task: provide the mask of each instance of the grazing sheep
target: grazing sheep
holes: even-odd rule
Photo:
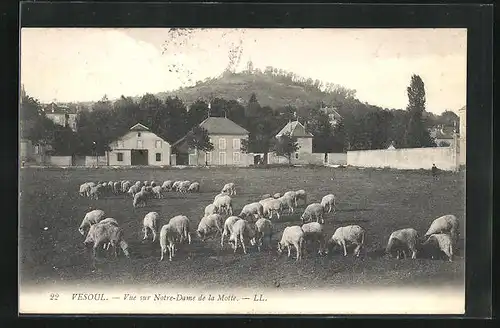
[[[93,225],[99,222],[105,218],[105,212],[101,210],[96,209],[89,212],[85,215],[78,230],[82,236],[86,234],[91,225]]]
[[[296,195],[295,191],[288,191],[284,193],[282,197],[289,197],[295,202]]]
[[[132,183],[129,181],[124,181],[121,186],[122,193],[127,193],[129,190],[131,186],[132,188]]]
[[[282,197],[281,193],[275,193],[272,197],[275,199],[281,198]]]
[[[89,194],[89,195],[91,199],[98,200],[100,197],[101,199],[103,189],[102,185],[96,185],[98,186],[91,187]]]
[[[305,210],[301,217],[302,224],[303,223],[313,220],[315,217],[317,222],[324,224],[324,207],[319,203],[313,203],[309,205],[308,205]]]
[[[136,185],[140,188],[144,186],[144,183],[141,181],[136,181],[135,184]]]
[[[449,233],[455,244],[458,240],[459,236],[459,221],[456,216],[449,214],[451,215],[446,215],[439,217],[433,221],[426,233],[423,237],[428,237],[433,234]]]
[[[146,181],[143,182],[144,186],[150,186],[150,182],[146,180]]]
[[[84,183],[80,185],[79,190],[79,195],[83,197],[88,196],[91,187],[88,183]]]
[[[133,199],[135,195],[136,194],[141,191],[140,187],[138,185],[134,185],[130,187],[127,192]]]
[[[297,255],[296,262],[301,260],[304,240],[304,232],[300,226],[289,226],[284,229],[282,236],[277,248],[279,254],[281,254],[284,248],[287,247],[288,255],[289,259],[291,255],[291,247],[289,246],[294,246],[296,250]]]
[[[232,200],[230,196],[226,195],[218,197],[213,204],[217,213],[222,213],[222,211],[229,215],[233,215],[233,213]]]
[[[226,183],[222,189],[221,193],[228,193],[230,195],[236,195],[235,184],[233,183]]]
[[[304,233],[304,240],[306,243],[311,242],[317,242],[319,243],[318,252],[319,256],[323,253],[325,238],[325,236],[323,227],[320,223],[316,222],[311,222],[309,223],[303,224],[301,227]]]
[[[263,206],[263,212],[264,216],[265,216],[269,215],[269,219],[272,219],[275,213],[277,216],[278,220],[280,219],[280,215],[282,211],[283,207],[283,203],[280,200],[276,199],[269,199],[260,204],[264,205]]]
[[[271,197],[268,198],[264,199],[263,199],[258,202],[259,204],[264,205],[264,203],[267,203],[265,202],[275,199]]]
[[[290,194],[286,194],[276,200],[280,201],[282,204],[282,208],[288,208],[288,212],[289,214],[293,214],[294,212],[294,202],[295,204],[294,196]]]
[[[200,184],[198,182],[194,182],[190,184],[187,191],[190,192],[199,192],[200,190]]]
[[[164,191],[168,191],[172,190],[173,181],[169,180],[165,180],[167,181],[164,181],[162,185],[162,189],[166,190]]]
[[[134,195],[133,203],[133,207],[135,208],[140,207],[145,207],[147,204],[148,195],[147,194],[145,191],[140,191]]]
[[[335,209],[335,196],[332,194],[327,194],[329,195],[325,195],[322,199],[321,204],[325,209],[326,212],[329,213],[333,210],[331,209]]]
[[[225,220],[224,225],[223,233],[221,237],[221,247],[225,246],[224,245],[224,239],[232,234],[233,230],[234,223],[238,221],[240,218],[236,216],[230,216]]]
[[[228,196],[228,194],[226,193],[220,193],[214,197],[214,202],[220,197],[224,196]]]
[[[178,189],[178,191],[181,193],[187,193],[190,185],[191,184],[190,181],[183,181],[179,184]]]
[[[214,232],[216,237],[219,232],[221,236],[223,232],[224,221],[223,217],[218,214],[211,214],[203,217],[199,223],[197,230],[197,234],[200,239],[204,241],[206,237]]]
[[[123,237],[123,232],[121,228],[113,224],[108,223],[106,224],[95,224],[91,226],[84,242],[85,246],[93,245],[92,260],[92,267],[95,268],[95,261],[97,254],[97,250],[99,246],[109,243],[113,248],[115,257],[117,257],[117,247],[119,246],[122,250],[126,257],[129,258],[128,244],[126,242]]]
[[[204,212],[204,216],[207,216],[212,214],[216,214],[216,209],[214,204],[210,204],[206,206]]]
[[[305,190],[302,189],[295,192],[295,207],[298,207],[298,202],[300,199],[305,207],[307,204],[307,195],[305,191]]]
[[[343,255],[347,257],[347,253],[346,244],[348,243],[356,245],[354,252],[355,257],[359,257],[361,249],[364,245],[365,233],[364,229],[358,225],[350,225],[348,226],[340,227],[336,229],[334,233],[328,242],[328,246],[333,246],[338,245],[343,247]]]
[[[265,194],[260,197],[262,199],[260,200],[265,200],[265,199],[273,197],[269,194]]]
[[[412,253],[412,259],[416,259],[417,251],[418,233],[415,229],[411,228],[406,228],[395,231],[390,235],[387,246],[385,251],[387,254],[391,254],[392,250],[397,247],[397,259],[400,259],[401,252],[406,259],[406,250],[409,249]]]
[[[233,244],[234,253],[236,253],[239,245],[238,241],[240,241],[244,254],[247,254],[246,245],[249,241],[254,247],[255,243],[256,229],[254,225],[250,224],[247,220],[239,219],[234,223],[233,228],[232,234],[230,235],[229,242]]]
[[[122,187],[121,189],[122,184],[119,182],[114,182],[113,185],[113,192],[114,194],[118,194],[122,192]]]
[[[147,239],[148,237],[149,232],[150,230],[153,236],[153,243],[156,239],[157,235],[157,229],[158,225],[159,215],[157,212],[150,212],[145,215],[145,216],[143,220],[143,231],[144,235],[143,240]]]
[[[245,205],[238,216],[243,219],[247,218],[249,216],[253,217],[257,219],[262,218],[264,217],[263,212],[263,205],[257,202],[255,202]]]
[[[256,221],[255,225],[256,229],[255,242],[260,253],[261,249],[263,242],[264,237],[267,237],[269,241],[268,245],[270,245],[272,240],[273,228],[273,226],[270,220],[263,218],[261,218]]]
[[[104,219],[98,222],[97,224],[111,224],[117,226],[119,226],[117,221],[115,220],[117,219],[111,218],[107,218],[105,219]]]
[[[163,197],[162,190],[161,186],[156,186],[152,188],[152,191],[155,198],[160,199]]]
[[[431,234],[426,241],[422,243],[422,246],[430,245],[434,246],[438,246],[441,251],[445,253],[451,263],[453,260],[453,243],[452,238],[449,234],[443,233],[439,233],[441,234]]]
[[[150,184],[151,187],[153,188],[157,186],[157,185],[156,181],[151,181]]]
[[[190,226],[190,222],[187,217],[182,215],[178,215],[170,219],[169,223],[163,226],[160,231],[160,238],[161,254],[160,261],[162,261],[168,248],[169,254],[169,260],[170,262],[175,255],[176,244],[184,242],[186,239],[190,245],[191,243]]]
[[[183,181],[175,181],[172,185],[172,190],[177,191],[178,189],[179,184]]]

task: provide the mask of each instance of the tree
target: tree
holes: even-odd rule
[[[245,114],[246,117],[254,117],[258,116],[260,111],[261,107],[258,101],[255,93],[252,93],[249,99]]]
[[[291,135],[289,134],[284,134],[277,138],[277,139],[273,146],[273,150],[275,151],[278,156],[283,156],[287,158],[289,163],[290,165],[291,163],[292,154],[298,151],[299,147],[297,140],[297,138],[289,136]]]
[[[190,130],[186,136],[186,141],[189,148],[195,149],[197,157],[197,162],[198,164],[199,151],[207,152],[212,151],[214,147],[210,140],[207,130],[197,125]]]
[[[410,85],[407,89],[408,99],[409,101],[407,106],[408,120],[404,141],[406,147],[414,148],[434,146],[434,142],[430,136],[429,132],[426,128],[422,117],[425,110],[426,98],[424,82],[419,75],[412,75]]]
[[[192,128],[200,123],[208,117],[208,105],[205,101],[199,100],[196,101],[190,105],[189,110],[187,114],[187,120],[188,128]]]

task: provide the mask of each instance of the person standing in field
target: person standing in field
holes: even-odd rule
[[[434,163],[433,164],[431,169],[432,175],[435,178],[433,179],[437,179],[438,171],[438,169]]]

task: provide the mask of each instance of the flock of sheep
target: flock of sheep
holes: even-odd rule
[[[215,196],[213,203],[206,206],[201,220],[195,232],[201,242],[211,236],[220,236],[220,243],[222,248],[226,239],[235,252],[241,247],[246,255],[248,245],[255,246],[260,253],[264,239],[270,244],[274,229],[272,220],[275,215],[278,219],[286,212],[291,215],[301,202],[306,207],[300,218],[302,225],[286,226],[276,247],[280,254],[286,249],[290,258],[293,247],[296,253],[296,261],[300,261],[306,243],[318,244],[318,255],[328,254],[336,245],[343,249],[343,255],[347,257],[347,245],[355,245],[354,255],[358,258],[365,241],[365,229],[356,224],[337,228],[332,236],[328,238],[324,232],[325,214],[335,212],[336,206],[334,194],[329,194],[323,197],[321,203],[312,203],[307,206],[307,194],[304,190],[290,191],[280,194],[262,196],[262,200],[245,205],[237,216],[233,215],[232,196],[236,194],[235,183],[228,183],[222,189],[221,193]],[[394,231],[389,237],[385,252],[398,258],[406,257],[409,250],[412,259],[416,258],[419,248],[423,246],[430,247],[443,252],[452,261],[454,248],[459,236],[459,220],[452,214],[439,217],[433,221],[422,239],[414,228],[408,228]],[[133,206],[145,206],[145,199],[153,195],[160,199],[164,193],[169,191],[188,192],[199,192],[200,183],[187,181],[166,181],[160,186],[154,182],[138,181],[134,184],[129,181],[112,182],[86,183],[80,187],[80,195],[97,199],[105,193],[128,193],[133,195]],[[111,247],[116,258],[118,247],[129,257],[128,245],[123,236],[123,231],[115,219],[106,217],[104,211],[96,209],[86,214],[78,230],[85,237],[84,244],[93,246],[92,262],[94,267],[98,248],[102,247],[107,250]],[[184,215],[178,215],[170,219],[166,225],[159,227],[160,215],[156,212],[149,212],[143,219],[143,241],[151,235],[153,243],[159,238],[162,261],[167,251],[170,262],[181,244],[191,244],[193,229],[190,219]]]

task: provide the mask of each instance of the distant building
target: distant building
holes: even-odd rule
[[[466,110],[466,106],[465,106],[460,109],[459,110],[459,146],[459,159],[460,165],[465,165],[466,163]]]
[[[321,107],[323,108],[319,109],[328,115],[330,124],[334,127],[342,120],[342,117],[337,111],[334,107]]]
[[[149,128],[139,123],[130,128],[128,133],[108,145],[111,149],[107,154],[109,166],[134,166],[138,165],[151,166],[165,166],[170,165],[171,145],[166,141],[149,130]]]
[[[302,154],[312,154],[312,146],[313,136],[311,133],[307,132],[305,126],[298,121],[290,121],[276,134],[276,138],[278,138],[284,134],[289,134],[297,139],[297,142],[299,147],[298,151],[292,154],[292,158],[296,159],[300,159]]]
[[[44,106],[43,109],[47,118],[51,119],[54,123],[63,126],[69,126],[75,132],[77,128],[76,117],[77,119],[77,108],[71,108],[67,105],[57,104],[53,102]]]
[[[439,125],[435,127],[433,127],[430,131],[430,135],[434,140],[437,146],[440,147],[448,147],[453,145],[454,139],[455,128],[453,127]]]
[[[243,153],[241,149],[242,140],[248,139],[249,131],[238,125],[234,122],[224,117],[208,117],[198,125],[204,129],[207,130],[210,140],[215,148],[210,152],[197,151],[196,149],[190,149],[184,137],[179,140],[172,145],[178,156],[177,164],[198,165],[207,165],[228,166],[249,166],[247,154]]]
[[[394,142],[391,142],[391,143],[388,147],[387,149],[390,150],[392,150],[396,149],[394,145]]]

